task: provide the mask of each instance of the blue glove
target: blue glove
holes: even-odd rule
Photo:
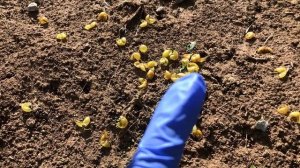
[[[139,145],[137,150],[128,168],[174,168],[178,167],[185,144],[185,143],[188,138],[194,124],[195,124],[203,106],[206,95],[206,86],[203,78],[198,74],[190,74],[175,82],[169,89],[163,97],[155,111],[153,116]]]

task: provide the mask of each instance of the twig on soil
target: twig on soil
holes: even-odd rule
[[[263,45],[267,45],[265,44],[269,41],[268,40],[272,38],[274,33],[273,33],[269,36],[268,37],[264,43],[263,44]]]
[[[218,111],[219,111],[219,110],[229,104],[227,103],[224,104],[215,110]]]
[[[125,26],[119,29],[119,38],[120,38],[124,37],[127,32],[127,28],[125,27],[128,25],[125,25]]]
[[[109,88],[111,84],[112,79],[114,78],[120,68],[121,64],[121,61],[118,66],[111,77],[107,85],[107,88]]]
[[[289,62],[291,63],[285,64],[286,67],[287,65],[289,69],[293,69],[294,67],[294,66],[293,62]]]
[[[245,33],[247,34],[250,28],[252,27],[253,23],[246,29]]]
[[[138,27],[135,34],[136,37],[138,34],[140,29]]]
[[[87,52],[87,54],[89,54],[92,48],[93,47],[90,47]]]
[[[246,149],[248,145],[248,134],[246,132],[245,145]]]
[[[221,82],[215,77],[213,76],[215,75],[211,74],[212,73],[206,70],[202,70],[201,74],[205,77],[210,79],[216,83],[221,84]]]
[[[137,119],[137,120],[128,127],[128,131],[129,131],[131,127],[135,125],[137,122],[139,125],[140,120]]]
[[[80,93],[78,94],[81,95],[85,88],[88,82],[86,82],[82,88]]]
[[[142,19],[143,15],[145,15],[144,7],[142,6],[140,6],[135,12],[125,23],[124,27],[129,28],[127,29],[131,29],[135,27],[135,24],[136,26],[139,22],[141,17]]]
[[[135,103],[135,101],[136,103],[138,99],[139,100],[143,92],[144,94],[144,91],[142,90],[140,90],[136,96],[129,102],[127,107],[125,107],[125,111],[124,111],[123,115],[126,116],[128,112],[132,111],[133,107],[134,109]]]
[[[269,61],[273,58],[269,57],[259,58],[247,55],[246,58],[247,60],[259,62],[264,62]]]
[[[109,7],[111,5],[107,2],[105,0],[102,4],[105,6]]]

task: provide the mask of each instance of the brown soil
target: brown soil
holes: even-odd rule
[[[164,48],[170,47],[175,48],[184,53],[188,42],[197,41],[197,52],[210,57],[202,68],[201,73],[205,76],[208,87],[208,97],[198,124],[205,136],[198,140],[189,138],[181,162],[181,167],[248,167],[252,165],[259,167],[285,167],[293,168],[300,167],[300,124],[287,121],[286,116],[273,113],[280,104],[289,104],[293,110],[299,110],[300,106],[300,56],[300,4],[298,0],[280,1],[274,0],[266,1],[250,0],[246,1],[228,0],[191,0],[179,5],[170,0],[160,0],[124,2],[123,0],[107,0],[109,6],[104,6],[103,1],[75,0],[46,0],[41,5],[39,14],[49,18],[50,22],[48,27],[39,26],[34,15],[29,15],[26,9],[29,2],[22,0],[0,1],[0,157],[0,167],[125,167],[130,160],[160,98],[171,83],[162,79],[162,71],[158,70],[157,76],[145,92],[139,92],[137,78],[144,75],[135,69],[128,58],[131,53],[137,50],[138,45],[143,43],[149,45],[150,53],[147,60],[158,60]],[[81,28],[91,22],[104,7],[110,16],[108,23],[100,23],[97,29],[86,31]],[[98,138],[105,129],[111,133],[113,146],[110,150],[101,149]],[[158,18],[158,23],[138,32],[138,23],[147,13]],[[287,79],[283,81],[275,78],[274,68],[282,65],[293,65]],[[121,113],[126,115],[131,124],[127,130],[121,131],[114,126]],[[270,125],[266,133],[253,129],[253,125],[263,116],[269,120]],[[74,120],[83,118],[90,115],[92,121],[89,127],[83,130],[76,128]],[[33,113],[22,113],[18,103],[30,101],[38,107]],[[128,44],[123,49],[115,46],[115,39],[121,35],[127,36]],[[265,44],[273,49],[273,54],[257,55],[256,49]],[[246,42],[243,37],[247,28],[257,34],[257,39],[252,42]],[[64,31],[68,33],[68,42],[56,42],[55,35]],[[164,6],[164,12],[157,14],[155,11],[158,6]],[[137,15],[133,14],[139,9]]]

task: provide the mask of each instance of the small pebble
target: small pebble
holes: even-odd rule
[[[32,118],[28,118],[26,121],[26,125],[29,127],[34,127],[36,122],[36,120]]]
[[[146,4],[150,3],[149,2],[149,0],[141,0],[141,3]]]
[[[266,132],[267,129],[269,125],[268,121],[264,120],[265,119],[261,119],[257,121],[254,127],[255,129],[260,130],[264,132]]]
[[[291,0],[290,3],[295,5],[299,3],[299,0]]]
[[[176,3],[181,3],[185,0],[176,0]]]
[[[28,7],[28,11],[31,12],[35,12],[39,10],[37,3],[33,2],[29,4]]]
[[[300,19],[300,14],[298,13],[299,14],[295,14],[294,18],[295,16],[295,20],[299,21]]]
[[[161,6],[156,9],[156,13],[161,13],[165,11],[163,10],[165,10],[163,6]]]
[[[42,0],[34,0],[35,3],[40,4],[44,1]]]

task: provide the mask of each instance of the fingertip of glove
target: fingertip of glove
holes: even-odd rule
[[[199,87],[205,94],[206,92],[206,86],[205,81],[202,75],[201,75],[197,73],[192,73],[180,79],[178,82],[187,82],[193,86],[190,87],[194,87],[198,88]]]

